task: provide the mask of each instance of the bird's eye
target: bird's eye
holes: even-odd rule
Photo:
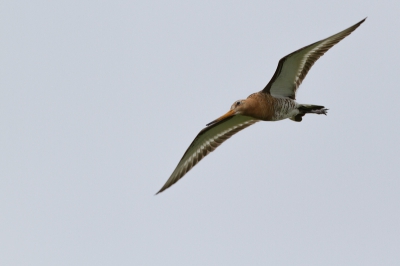
[[[236,104],[236,106],[239,106],[240,105],[240,101],[237,101]]]

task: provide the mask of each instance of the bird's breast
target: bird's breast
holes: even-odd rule
[[[248,97],[247,101],[249,101],[248,115],[255,118],[265,121],[276,121],[288,118],[293,116],[297,109],[297,105],[295,101],[291,99],[287,98],[277,98],[265,93],[259,92],[253,94]]]
[[[264,93],[259,92],[251,95],[247,98],[248,105],[248,115],[257,119],[267,121],[272,121],[272,119],[274,115],[274,100],[272,96]]]

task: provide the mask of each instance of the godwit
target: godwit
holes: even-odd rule
[[[247,99],[235,101],[227,113],[206,125],[206,127],[198,134],[184,154],[177,166],[165,184],[157,193],[158,194],[171,186],[179,180],[202,159],[208,154],[213,151],[226,140],[239,131],[259,121],[276,121],[288,118],[299,123],[305,114],[311,113],[318,114],[326,114],[328,109],[321,105],[300,104],[295,101],[298,88],[312,66],[320,57],[332,47],[351,33],[365,21],[365,18],[356,24],[338,33],[327,38],[304,47],[282,58],[279,62],[276,70],[272,78],[262,91],[251,94]]]

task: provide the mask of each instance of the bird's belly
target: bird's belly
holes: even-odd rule
[[[282,120],[296,116],[299,112],[297,109],[293,109],[288,112],[278,112],[272,117],[272,121],[277,121]]]
[[[274,107],[274,115],[273,115],[271,120],[273,121],[277,121],[296,116],[299,112],[298,107],[296,102],[290,99],[278,99]]]

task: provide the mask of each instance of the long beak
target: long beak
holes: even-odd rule
[[[226,119],[227,118],[228,118],[236,114],[237,113],[233,110],[228,111],[227,113],[211,122],[206,125],[207,126],[209,126],[217,123]]]

